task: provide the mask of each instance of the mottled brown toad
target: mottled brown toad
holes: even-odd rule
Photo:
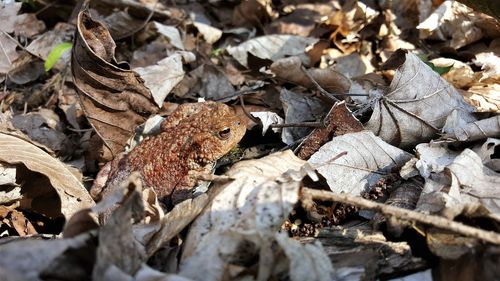
[[[151,187],[157,194],[159,199],[167,206],[171,205],[191,197],[192,189],[197,183],[197,174],[209,172],[214,162],[232,149],[241,139],[246,131],[246,127],[242,120],[231,107],[221,103],[213,102],[205,102],[201,103],[182,104],[161,123],[161,133],[147,138],[138,145],[126,155],[107,164],[101,171],[91,190],[91,194],[95,199],[99,199],[119,187],[122,182],[134,171],[139,171],[145,187]],[[107,178],[103,186],[103,178]]]

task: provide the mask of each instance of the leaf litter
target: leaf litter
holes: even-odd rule
[[[178,1],[175,5],[145,1],[86,1],[81,7],[71,2],[10,1],[0,4],[0,18],[7,24],[0,26],[0,106],[0,238],[0,275],[7,280],[306,280],[366,280],[408,278],[415,272],[427,281],[438,275],[447,281],[474,271],[476,280],[491,280],[497,273],[499,236],[499,117],[500,24],[495,10],[480,10],[464,1],[401,1],[374,5],[371,1],[223,1]],[[172,114],[180,103],[211,100],[234,105],[248,129],[240,145],[219,161],[218,173],[196,175],[197,180],[212,181],[210,189],[198,187],[193,197],[170,208],[164,207],[153,190],[132,174],[117,191],[95,203],[88,191],[102,166],[151,134],[149,127],[159,127],[160,117]],[[116,206],[104,225],[97,218],[111,206]],[[66,56],[57,46],[74,42]]]

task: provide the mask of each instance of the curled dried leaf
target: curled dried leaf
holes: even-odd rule
[[[103,158],[109,160],[115,155],[123,150],[128,139],[133,135],[135,127],[144,122],[149,115],[156,112],[158,108],[155,104],[150,91],[144,86],[143,82],[136,73],[125,68],[123,64],[118,64],[114,56],[116,46],[109,32],[103,24],[92,19],[88,11],[84,10],[79,13],[75,43],[72,52],[72,71],[80,102],[87,118],[97,133],[103,140],[105,145]]]

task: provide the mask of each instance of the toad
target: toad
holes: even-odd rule
[[[182,104],[169,116],[161,124],[161,129],[159,134],[145,139],[126,155],[117,158],[104,166],[101,170],[91,190],[91,195],[97,200],[117,189],[128,177],[134,170],[139,172],[144,186],[152,188],[156,193],[160,201],[168,208],[192,196],[192,191],[198,182],[197,174],[210,172],[215,162],[233,148],[242,138],[246,130],[245,124],[230,106],[220,103],[208,101],[201,103]]]

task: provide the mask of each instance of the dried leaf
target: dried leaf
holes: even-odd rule
[[[478,121],[468,123],[461,126],[455,126],[451,132],[447,132],[443,137],[449,139],[461,141],[469,141],[480,140],[492,137],[496,138],[500,137],[500,116],[494,116],[489,118]]]
[[[497,157],[496,152],[500,147],[500,139],[489,138],[481,145],[473,149],[478,155],[481,159],[483,164],[487,167],[497,172],[500,172],[500,159]]]
[[[437,170],[431,174],[426,178],[426,182],[420,198],[417,205],[417,210],[427,213],[438,213],[449,218],[453,218],[461,214],[468,216],[488,216],[500,222],[500,195],[495,187],[500,184],[500,174],[495,172],[484,166],[479,156],[471,150],[466,149],[457,156],[440,172]],[[445,154],[447,158],[452,157]]]
[[[40,33],[45,30],[45,24],[43,21],[39,21],[34,13],[25,13],[17,16],[15,22],[16,24],[14,28],[14,34],[17,36],[21,36],[30,38]]]
[[[313,35],[316,27],[322,23],[322,18],[327,17],[333,13],[335,13],[338,8],[338,2],[327,2],[323,3],[319,2],[320,3],[300,3],[296,5],[291,13],[276,19],[269,23],[269,25],[265,26],[266,34],[290,34],[304,36],[308,36]],[[249,17],[248,12],[243,16]]]
[[[23,85],[36,80],[45,73],[43,65],[43,61],[33,56],[27,52],[23,51],[16,60],[12,62],[8,71],[8,77],[7,75],[9,81],[19,85]]]
[[[442,68],[446,68],[449,70],[445,73],[441,74],[443,79],[444,79],[457,88],[466,88],[471,86],[475,82],[476,78],[474,72],[470,66],[460,61],[452,59],[446,58],[438,58],[430,61],[434,66]]]
[[[0,46],[2,51],[0,53],[0,74],[5,74],[9,72],[13,65],[13,63],[20,55],[20,53],[16,51],[17,46],[18,46],[16,41],[11,39],[7,34],[1,33],[0,34]]]
[[[227,174],[235,180],[226,184],[215,185],[211,191],[215,197],[194,222],[185,243],[181,266],[180,275],[197,280],[218,280],[226,274],[230,274],[227,267],[233,259],[240,257],[246,260],[252,259],[253,254],[258,253],[259,248],[269,251],[270,247],[270,241],[298,199],[299,182],[295,181],[276,182],[277,178],[287,171],[299,170],[305,162],[295,157],[291,151],[287,151],[273,154],[258,160],[243,161],[235,164]],[[273,261],[261,261],[263,267],[268,267]],[[239,254],[238,249],[245,249],[245,253]],[[264,280],[269,279],[263,276]]]
[[[323,101],[318,98],[296,93],[283,88],[280,94],[280,100],[282,101],[285,114],[285,124],[307,122],[305,121],[313,122],[321,119],[329,108]],[[306,128],[283,128],[282,133],[282,141],[287,144],[292,144],[308,134],[310,130]]]
[[[416,146],[416,154],[419,160],[415,163],[415,167],[419,170],[420,175],[425,178],[429,178],[432,173],[439,173],[443,171],[459,154],[459,152],[455,152],[448,149],[442,144],[424,143]]]
[[[41,280],[40,275],[52,262],[68,250],[87,246],[93,240],[90,234],[85,234],[71,239],[53,239],[49,240],[37,239],[28,239],[16,240],[0,245],[0,254],[2,257],[0,260],[0,268],[7,268],[14,273],[24,278],[21,280]]]
[[[227,48],[228,53],[232,56],[242,65],[248,67],[248,53],[261,59],[268,59],[274,61],[289,56],[298,56],[301,60],[303,64],[308,65],[309,63],[309,59],[305,53],[305,48],[309,45],[316,43],[318,39],[307,37],[288,35],[268,35],[251,39],[237,46],[231,46]]]
[[[8,165],[1,163],[0,164],[0,185],[9,185],[13,186],[16,185],[16,170],[15,165]],[[0,204],[2,204],[6,202],[1,199],[5,198],[5,192],[1,190],[0,195]]]
[[[162,106],[165,99],[171,91],[184,77],[183,63],[189,63],[195,61],[195,55],[190,52],[184,52],[177,52],[170,56],[161,60],[155,65],[144,67],[135,68],[134,71],[137,72],[144,81],[144,85],[151,91],[154,100],[158,107]]]
[[[162,247],[163,247],[173,238],[177,235],[199,215],[208,202],[208,197],[205,193],[195,198],[186,200],[177,205],[159,221],[154,231],[146,234],[143,231],[140,238],[147,241],[145,243],[148,256],[152,255]],[[137,237],[140,226],[136,226],[135,231]],[[151,225],[145,225],[143,226],[151,228]]]
[[[92,272],[93,280],[100,281],[110,280],[106,275],[111,268],[115,267],[124,273],[133,276],[141,267],[146,258],[144,248],[134,238],[132,230],[132,220],[142,216],[144,211],[144,207],[142,199],[142,183],[138,174],[132,174],[129,178],[128,182],[123,185],[125,190],[118,190],[118,193],[124,195],[123,200],[119,207],[114,211],[103,226],[99,230],[99,246],[96,253],[96,263]]]
[[[417,26],[420,32],[420,38],[435,39],[445,41],[449,44],[450,47],[457,49],[464,46],[479,40],[488,32],[480,28],[481,22],[487,20],[487,18],[494,22],[494,19],[483,14],[476,12],[467,6],[456,1],[444,1],[428,18]]]
[[[193,24],[198,30],[200,32],[207,43],[212,44],[218,41],[222,35],[222,30],[219,29],[207,24],[200,22],[195,21]]]
[[[316,82],[324,89],[332,93],[344,93],[348,92],[351,85],[350,80],[332,67],[322,69],[314,68],[307,70],[309,76],[305,73],[301,66],[302,64],[299,57],[291,57],[287,58],[279,59],[270,66],[270,70],[279,78],[292,83],[308,88],[314,88]],[[310,75],[314,81],[311,80]]]
[[[15,209],[7,210],[7,212],[3,212],[6,208],[0,205],[0,219],[6,224],[15,230],[20,237],[24,236],[37,234],[37,232],[32,224],[26,217],[23,213]]]
[[[41,109],[37,112],[31,112],[27,114],[21,114],[12,116],[11,122],[14,127],[29,136],[30,139],[46,146],[60,155],[66,154],[74,149],[74,146],[68,137],[68,136],[63,133],[64,128],[57,114],[51,110],[45,109]]]
[[[52,204],[46,207],[51,209],[46,213],[56,213],[60,212],[67,220],[76,212],[81,209],[93,206],[94,202],[88,192],[69,170],[58,160],[52,157],[45,152],[31,144],[19,138],[5,134],[0,134],[0,161],[12,164],[22,164],[32,171],[40,173],[47,177],[60,202],[60,206]],[[31,194],[26,194],[27,198],[31,201],[30,204],[36,204],[37,197],[33,198],[27,197]],[[47,187],[38,186],[40,191]],[[43,200],[43,196],[41,198],[37,200]]]
[[[268,130],[270,125],[275,124],[284,124],[284,121],[277,113],[273,112],[268,111],[264,112],[251,112],[250,114],[260,120],[262,124],[262,135],[264,136]],[[277,133],[281,131],[281,129],[279,128],[272,128],[273,132]]]
[[[359,196],[378,181],[382,177],[391,173],[392,169],[400,167],[407,161],[411,159],[411,155],[401,150],[386,143],[378,137],[374,136],[372,132],[362,131],[363,132],[351,133],[336,137],[321,147],[316,153],[312,155],[308,162],[314,165],[320,165],[316,170],[326,179],[330,189],[336,193],[346,193]],[[344,152],[348,154],[330,163],[333,158]]]
[[[480,66],[482,71],[481,73],[481,77],[478,82],[491,83],[500,83],[500,57],[495,54],[496,53],[490,52],[480,53],[475,55],[476,58],[473,60],[474,64]]]
[[[335,58],[335,62],[334,69],[348,78],[357,77],[369,73],[374,72],[374,68],[371,64],[369,60],[366,56],[363,56],[358,53],[352,53],[352,54]]]
[[[76,87],[78,91],[81,105],[89,121],[104,142],[105,146],[103,158],[109,160],[115,155],[123,151],[127,141],[133,134],[136,126],[144,122],[148,116],[158,110],[149,91],[143,84],[138,75],[132,71],[125,69],[117,63],[114,57],[115,44],[106,28],[100,23],[91,19],[88,11],[79,12],[76,38],[72,53],[72,70]]]
[[[476,108],[478,112],[500,112],[500,84],[481,84],[476,84],[469,88],[467,92],[463,93],[466,100]]]
[[[278,233],[275,237],[279,245],[289,260],[289,276],[291,281],[309,280],[314,281],[322,281],[335,280],[336,275],[329,258],[326,254],[323,248],[319,242],[312,244],[301,244],[299,241],[289,238],[287,234],[283,233]]]
[[[22,4],[23,3],[19,2],[10,1],[9,3],[2,3],[2,6],[0,6],[0,22],[2,22],[2,25],[0,26],[0,30],[5,32],[8,33],[13,33],[15,28],[17,15],[20,9],[21,9]]]
[[[335,104],[326,116],[324,120],[325,128],[316,128],[299,146],[300,150],[297,154],[299,158],[306,160],[312,155],[324,144],[332,139],[333,137],[343,135],[347,133],[351,133],[358,132],[363,130],[363,126],[352,114],[346,106],[345,102],[341,102]]]
[[[120,40],[128,37],[133,35],[144,27],[145,23],[143,19],[138,19],[130,15],[127,11],[120,10],[118,11],[114,11],[103,19],[111,35],[114,40]]]
[[[195,93],[200,96],[208,100],[222,100],[225,98],[233,96],[235,98],[234,94],[235,90],[226,76],[224,72],[212,65],[208,64],[204,64],[189,73],[191,79],[196,79],[196,83],[191,81],[189,83],[192,88],[190,89],[190,93],[194,95]]]
[[[276,18],[278,16],[277,12],[273,10],[271,0],[248,0],[242,2],[234,8],[232,16],[232,22],[234,26],[241,26],[247,23],[260,26],[267,21],[272,18]]]
[[[154,24],[159,33],[163,35],[169,39],[171,44],[175,47],[181,50],[184,50],[184,46],[178,29],[174,26],[169,26],[159,23],[155,21]]]
[[[394,56],[404,56],[404,64],[398,68],[387,93],[383,95],[372,97],[373,112],[369,121],[365,124],[365,128],[370,130],[390,144],[403,148],[409,148],[419,143],[427,141],[437,136],[437,134],[445,124],[447,116],[454,110],[462,112],[466,115],[472,111],[472,107],[466,103],[461,95],[450,85],[416,56],[411,53],[397,52]]]

